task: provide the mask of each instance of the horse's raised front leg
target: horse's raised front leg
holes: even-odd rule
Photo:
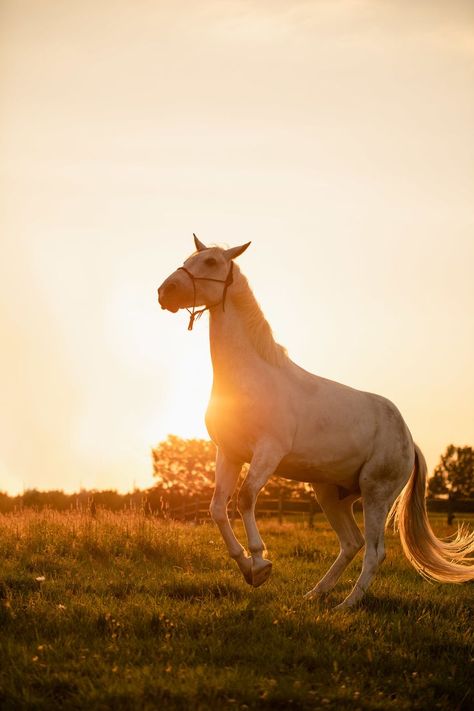
[[[359,496],[350,495],[342,499],[339,498],[339,487],[329,484],[315,484],[313,487],[318,501],[326,517],[339,538],[340,551],[338,556],[329,570],[313,589],[304,596],[309,599],[323,595],[333,589],[343,572],[364,544],[364,539],[353,517],[352,506]]]
[[[237,539],[233,531],[228,517],[227,506],[235,490],[242,467],[242,463],[232,461],[226,458],[222,451],[218,449],[216,464],[216,471],[215,488],[210,507],[210,513],[212,518],[217,525],[226,544],[230,555],[237,563],[247,582],[252,585],[252,563],[251,559]]]
[[[271,574],[272,563],[263,556],[267,550],[258,530],[255,517],[255,507],[258,494],[274,472],[282,457],[282,452],[270,444],[260,446],[255,450],[247,476],[239,492],[238,503],[239,511],[242,517],[247,536],[249,549],[252,556],[251,560],[252,586],[257,587],[263,584]]]

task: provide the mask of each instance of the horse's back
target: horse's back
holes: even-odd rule
[[[400,457],[407,461],[411,458],[413,446],[409,430],[396,406],[385,397],[350,387],[297,369],[295,383],[291,399],[297,425],[293,441],[292,449],[279,468],[284,475],[305,481],[331,481],[338,478],[343,486],[344,477],[347,482],[356,480],[359,472],[370,459],[377,459],[386,466],[399,461]]]

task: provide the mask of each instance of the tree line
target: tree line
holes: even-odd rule
[[[210,500],[214,486],[216,447],[211,441],[202,439],[185,439],[170,434],[166,439],[153,448],[151,454],[155,486],[143,491],[137,490],[124,495],[112,490],[99,491],[93,490],[83,490],[72,495],[59,490],[49,491],[28,490],[15,497],[0,492],[0,512],[6,513],[25,508],[41,509],[46,508],[62,511],[77,509],[93,513],[100,508],[117,511],[129,508],[142,511],[146,514],[165,515],[175,507],[198,500]],[[450,444],[442,455],[428,483],[428,495],[433,498],[444,498],[454,501],[465,499],[474,499],[474,449],[469,446],[460,447]],[[261,493],[262,497],[274,498],[282,495],[287,499],[309,501],[313,495],[310,485],[274,476]],[[241,477],[245,476],[248,467],[244,467]]]

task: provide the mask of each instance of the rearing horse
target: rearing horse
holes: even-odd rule
[[[250,243],[228,249],[206,246],[194,235],[196,250],[159,288],[158,297],[162,308],[174,312],[186,308],[191,313],[189,328],[204,311],[210,311],[210,342],[213,371],[212,393],[206,415],[207,430],[217,446],[216,482],[210,515],[218,526],[229,551],[249,584],[258,587],[268,579],[273,564],[264,557],[265,547],[255,520],[256,497],[274,473],[289,479],[311,483],[319,503],[340,541],[339,555],[327,573],[306,596],[312,598],[330,591],[352,559],[366,543],[362,571],[352,591],[338,607],[345,608],[360,602],[384,556],[384,529],[389,513],[397,517],[403,549],[409,560],[422,575],[443,582],[464,582],[474,579],[474,534],[460,530],[454,540],[438,540],[431,530],[425,506],[426,463],[398,409],[385,397],[357,390],[309,373],[290,360],[284,348],[275,342],[270,328],[246,280],[233,260],[244,252]],[[244,462],[251,465],[238,496],[238,507],[246,530],[250,557],[236,538],[227,516],[227,505],[234,491]],[[353,503],[361,498],[363,502],[365,541],[353,517]]]

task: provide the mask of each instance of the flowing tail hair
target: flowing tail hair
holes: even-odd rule
[[[460,583],[474,580],[474,533],[462,526],[459,527],[457,533],[447,539],[438,539],[432,531],[428,518],[425,501],[427,468],[426,461],[419,447],[415,444],[415,466],[409,481],[394,504],[389,516],[389,520],[394,520],[399,530],[403,551],[416,570],[425,578],[441,582]]]

